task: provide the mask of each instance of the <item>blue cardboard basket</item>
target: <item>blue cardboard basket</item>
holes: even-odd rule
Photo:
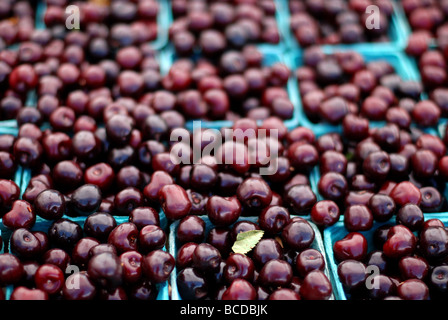
[[[307,219],[307,220],[315,231],[315,237],[314,241],[311,246],[311,248],[315,249],[322,253],[325,261],[325,268],[324,272],[330,281],[333,283],[333,280],[331,280],[331,275],[327,259],[325,253],[324,244],[321,233],[315,224]],[[181,246],[176,236],[176,232],[180,221],[175,221],[177,222],[172,223],[170,227],[169,239],[168,240],[169,245],[168,249],[170,254],[177,259],[177,253]],[[183,300],[178,290],[177,283],[177,269],[176,266],[170,276],[171,296],[171,300]],[[207,216],[199,216],[204,220],[206,228],[206,235],[214,226]],[[242,221],[250,221],[256,223],[258,218],[254,217],[243,217],[239,219],[238,218],[237,222]],[[335,290],[333,287],[333,292],[329,300],[335,300]]]
[[[33,231],[40,231],[47,232],[53,221],[43,219],[38,217],[35,224],[31,229]],[[169,294],[168,281],[157,285],[158,293],[156,300],[169,300]],[[66,218],[78,224],[83,228],[85,221],[87,217],[71,217],[65,216],[62,218]],[[115,217],[116,222],[117,220],[117,225],[128,222],[128,217]],[[13,286],[8,286],[6,289],[6,299],[9,300],[11,295],[14,288]],[[166,247],[164,247],[163,250],[166,251]]]
[[[346,236],[350,232],[344,227],[343,217],[341,217],[340,221],[334,225],[325,229],[323,233],[323,238],[325,250],[332,278],[334,282],[333,285],[337,300],[350,300],[350,295],[346,293],[340,280],[337,272],[338,262],[335,260],[333,248],[335,242]],[[373,240],[373,235],[375,230],[379,227],[385,225],[396,225],[395,216],[388,221],[380,223],[375,222],[371,230],[367,231],[361,232],[366,238],[368,243],[368,252],[374,251]],[[434,219],[439,219],[446,225],[448,222],[448,213],[438,214],[431,214],[425,213],[425,220]]]
[[[285,57],[284,52],[269,45],[258,45],[257,47],[264,57],[263,65],[270,66],[277,62],[285,64],[292,70],[289,62]],[[188,120],[186,123],[186,128],[191,131],[194,129],[193,122],[196,121],[201,121],[201,127],[207,129],[214,129],[229,128],[233,126],[233,121],[223,120],[210,121],[198,120]],[[168,46],[161,55],[161,73],[166,74],[176,59],[177,57],[173,46]],[[291,102],[294,104],[294,109],[292,118],[284,121],[284,123],[288,130],[291,130],[295,128],[299,125],[299,121],[300,115],[299,106],[294,102],[293,98],[289,93]],[[294,85],[294,77],[291,76],[287,84],[287,91],[290,92],[289,88]]]
[[[354,50],[368,52],[374,51],[379,53],[388,52],[396,52],[402,50],[406,47],[409,35],[410,35],[411,31],[402,7],[394,1],[392,1],[394,9],[389,25],[389,30],[388,34],[390,41],[386,42],[369,42],[349,44],[322,45],[323,47]],[[282,12],[282,19],[280,19],[281,27],[286,37],[286,44],[289,49],[298,50],[302,50],[293,33],[290,27],[290,18],[291,16],[287,0],[276,0]]]
[[[364,58],[366,62],[383,60],[388,62],[395,68],[395,72],[404,80],[411,80],[420,81],[420,76],[418,70],[412,64],[408,56],[402,52],[386,52],[380,53],[371,51],[373,52],[360,52]],[[324,122],[314,123],[309,120],[303,109],[302,101],[299,89],[297,78],[293,77],[288,84],[289,96],[293,103],[298,106],[300,121],[300,125],[310,128],[318,136],[331,132],[342,133],[342,125],[332,125]],[[289,66],[294,70],[303,65],[303,52],[298,51],[288,53]],[[338,52],[350,51],[352,49],[343,49],[326,47],[322,50],[327,54],[332,54]],[[380,127],[384,125],[385,121],[370,121],[371,127]]]

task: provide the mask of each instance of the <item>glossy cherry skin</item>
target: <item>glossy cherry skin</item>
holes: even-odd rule
[[[269,261],[275,259],[283,259],[283,251],[278,241],[270,238],[266,238],[259,241],[253,250],[251,256],[253,261],[258,268],[262,267],[264,265]]]
[[[120,191],[115,195],[114,200],[114,209],[117,214],[123,216],[129,216],[130,212],[136,208],[141,206],[145,204],[144,200],[144,196],[142,192],[138,189],[133,187],[129,187]]]
[[[422,211],[419,206],[412,204],[407,204],[398,210],[396,218],[397,222],[407,227],[412,231],[420,230],[423,225],[424,221],[424,216]]]
[[[174,220],[178,220],[184,217],[189,214],[192,205],[185,190],[181,186],[170,184],[172,185],[166,185],[161,188],[159,192],[159,200],[162,208],[164,212],[168,219]]]
[[[324,259],[322,255],[318,250],[314,249],[307,249],[300,252],[296,259],[296,268],[298,272],[301,277],[305,277],[308,273],[314,270],[319,270],[324,271],[325,267],[325,263]]]
[[[356,231],[365,231],[371,229],[373,225],[373,217],[372,213],[368,207],[364,205],[352,205],[345,210],[344,217],[344,224],[347,230],[351,232]]]
[[[276,234],[280,232],[283,228],[290,220],[290,216],[289,211],[285,208],[281,206],[270,206],[262,211],[259,217],[259,224],[261,229],[270,234]]]
[[[405,300],[429,300],[429,289],[427,285],[423,281],[416,279],[409,279],[404,281],[398,286],[397,290],[398,296]]]
[[[192,256],[193,267],[206,273],[214,272],[218,270],[222,259],[220,252],[216,248],[211,245],[207,243],[200,243],[195,249]]]
[[[183,299],[188,300],[195,300],[203,298],[208,294],[208,284],[204,276],[193,268],[187,267],[179,272],[176,279],[180,294]]]
[[[37,270],[35,275],[35,279],[36,287],[46,292],[51,296],[57,293],[62,289],[65,282],[64,275],[63,271],[58,267],[54,265],[48,264],[42,264]]]
[[[231,250],[232,243],[231,242],[230,229],[227,227],[213,227],[208,233],[206,237],[206,242],[218,249],[221,254],[222,257],[227,257]]]
[[[340,214],[340,210],[338,206],[334,201],[328,200],[323,200],[316,203],[313,207],[310,214],[311,216],[312,222],[318,226],[322,226],[324,227],[333,225],[339,220]]]
[[[254,287],[247,280],[241,279],[235,279],[224,292],[222,296],[222,300],[256,300],[257,293]]]
[[[321,270],[315,270],[308,273],[305,277],[302,283],[300,290],[300,295],[303,299],[308,300],[328,300],[332,293],[332,287],[330,282],[328,278]]]
[[[161,249],[164,247],[166,240],[166,235],[164,231],[158,226],[153,225],[149,225],[144,227],[140,231],[138,241],[139,248],[140,252],[144,253],[148,253],[151,251]]]
[[[22,286],[20,286],[15,288],[11,294],[10,300],[49,300],[49,298],[48,293],[40,289],[32,289]]]
[[[205,236],[205,223],[203,219],[197,216],[189,215],[191,216],[187,216],[180,221],[176,234],[179,241],[183,243],[190,242],[195,242],[202,243]]]
[[[429,286],[432,291],[431,294],[434,293],[436,294],[434,295],[441,294],[443,298],[443,295],[447,292],[448,288],[448,268],[445,264],[440,266],[436,266],[430,273]]]
[[[293,270],[290,264],[283,260],[274,259],[268,261],[262,268],[259,274],[258,280],[263,286],[272,287],[284,287],[288,286],[292,279],[293,275]]]
[[[242,208],[240,202],[236,196],[230,197],[223,197],[215,195],[208,199],[206,206],[207,215],[212,223],[217,226],[228,226],[232,224],[237,221],[241,214]]]
[[[69,265],[70,265],[71,259],[70,255],[65,251],[61,249],[57,248],[53,248],[47,251],[46,251],[43,257],[43,262],[47,264],[52,264],[58,266],[64,273]]]
[[[123,275],[123,268],[120,259],[113,253],[106,252],[93,256],[89,261],[87,271],[89,276],[92,280],[94,282],[104,288],[111,290],[121,285],[123,280],[122,273]]]
[[[66,212],[66,202],[64,197],[62,193],[58,191],[53,189],[43,191],[38,195],[34,201],[34,206],[36,214],[45,219],[52,220],[58,219],[62,217]]]
[[[142,270],[143,274],[147,277],[150,282],[155,284],[165,282],[169,277],[175,266],[175,260],[173,256],[167,252],[162,250],[155,250],[143,257],[142,264]]]
[[[105,193],[109,191],[113,185],[115,178],[115,174],[111,166],[106,163],[102,162],[93,165],[85,170],[84,175],[84,180],[86,184],[92,184],[97,186],[100,188],[101,192]]]
[[[315,237],[315,233],[313,229],[309,223],[305,220],[300,218],[296,218],[291,220],[284,228],[281,234],[281,237],[284,243],[285,244],[292,249],[299,251],[308,248],[313,242]]]
[[[39,239],[30,231],[23,228],[14,230],[11,236],[10,242],[11,252],[20,257],[24,259],[31,259],[35,258],[40,254],[41,250],[41,245]]]
[[[117,225],[115,218],[111,214],[103,212],[97,212],[88,216],[85,221],[83,231],[89,236],[97,239],[102,242],[106,241],[110,233]]]
[[[16,200],[13,204],[11,210],[2,217],[2,221],[5,226],[10,229],[16,229],[21,228],[30,229],[34,224],[36,220],[36,215],[31,205],[27,201],[23,200]]]
[[[333,246],[335,257],[337,261],[342,261],[350,259],[361,261],[367,256],[367,240],[364,235],[358,232],[352,232],[347,234],[344,238],[335,242]]]
[[[448,252],[448,235],[444,227],[428,227],[421,231],[419,238],[419,243],[421,252],[423,256],[431,262],[437,261],[447,256]]]
[[[73,263],[84,269],[88,266],[87,265],[89,258],[90,258],[89,253],[91,249],[92,248],[100,244],[101,243],[97,240],[89,237],[85,237],[78,241],[76,245],[75,245],[71,254],[71,259]]]
[[[272,192],[269,186],[263,179],[259,178],[248,178],[240,185],[236,191],[237,196],[242,205],[252,210],[260,210],[268,206],[272,199]]]
[[[391,191],[390,196],[399,207],[403,206],[406,204],[411,203],[417,205],[421,203],[422,196],[420,191],[412,182],[404,181],[397,184]]]
[[[334,172],[328,172],[322,175],[318,183],[318,190],[321,195],[327,200],[331,200],[336,202],[344,198],[348,190],[348,185],[346,180],[344,176],[338,173]]]
[[[413,257],[405,257],[401,258],[398,265],[399,267],[401,278],[405,280],[408,279],[414,279],[425,280],[429,273],[429,266],[426,260],[420,257],[417,256]]]
[[[390,228],[387,234],[387,239],[383,246],[383,251],[387,257],[394,258],[400,258],[406,255],[408,255],[414,252],[417,244],[417,239],[415,235],[406,227],[402,225],[397,225]]]
[[[269,300],[301,300],[300,296],[298,293],[291,289],[286,288],[282,288],[276,290],[269,295]]]
[[[317,198],[309,185],[295,185],[288,189],[284,197],[284,203],[290,207],[294,213],[299,215],[308,213],[317,202]]]
[[[117,225],[109,234],[107,242],[115,246],[119,254],[128,251],[137,251],[138,247],[138,241],[139,231],[135,225],[131,222],[128,222]]]
[[[20,189],[16,183],[14,181],[5,179],[0,179],[0,199],[1,203],[4,208],[4,210],[10,210],[14,202],[15,201],[19,199],[20,195]]]
[[[98,186],[90,184],[86,184],[77,188],[71,195],[70,209],[77,215],[82,215],[86,216],[91,214],[97,211],[101,203],[102,198],[102,194]]]
[[[74,246],[82,237],[82,229],[79,224],[70,220],[65,218],[61,218],[53,222],[49,229],[48,236],[52,244],[57,247],[70,251]]]
[[[236,279],[244,279],[250,282],[253,281],[255,267],[253,262],[250,258],[242,254],[236,253],[232,254],[226,259],[223,274],[225,280],[230,284]]]
[[[337,272],[339,279],[346,290],[350,291],[362,287],[365,283],[367,275],[366,266],[362,262],[355,260],[351,259],[347,259],[338,264]]]
[[[125,283],[136,283],[141,279],[142,275],[142,266],[141,268],[143,258],[142,254],[136,251],[128,251],[123,253],[119,256],[120,260],[123,267],[123,278]]]
[[[375,221],[382,222],[389,220],[395,213],[396,207],[394,200],[390,197],[386,195],[380,194],[374,194],[370,199],[368,205]]]
[[[14,284],[19,282],[25,274],[24,268],[22,262],[14,255],[10,253],[4,253],[0,255],[0,284],[5,285]]]

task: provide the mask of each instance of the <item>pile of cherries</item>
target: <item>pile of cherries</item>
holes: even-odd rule
[[[441,116],[441,108],[431,100],[422,100],[421,96],[424,91],[423,84],[415,80],[404,80],[397,72],[392,64],[384,59],[377,59],[370,61],[366,61],[362,54],[354,51],[348,51],[325,54],[321,48],[316,45],[305,50],[303,56],[303,65],[294,70],[299,83],[299,88],[303,104],[303,108],[310,121],[315,123],[324,122],[332,124],[343,124],[348,114],[352,114],[351,119],[360,117],[368,121],[385,121],[394,123],[402,129],[409,129],[412,123],[420,127],[435,127],[438,123]]]
[[[301,66],[294,70],[279,61],[266,66],[266,52],[253,44],[265,43],[276,44],[281,40],[274,1],[195,1],[175,0],[171,2],[174,20],[168,33],[177,55],[165,75],[159,52],[147,42],[157,38],[158,1],[113,1],[109,7],[97,2],[79,2],[82,29],[69,31],[65,28],[66,0],[49,0],[43,17],[47,29],[27,28],[35,7],[13,0],[1,4],[0,39],[7,45],[18,44],[0,51],[0,120],[17,120],[17,134],[0,135],[0,199],[5,253],[0,256],[0,287],[12,286],[12,299],[156,299],[159,289],[176,269],[177,286],[182,299],[231,299],[312,300],[332,298],[334,290],[325,272],[324,253],[314,249],[315,231],[304,215],[322,231],[342,218],[350,237],[339,241],[333,250],[340,265],[340,279],[352,297],[375,298],[412,298],[408,292],[423,285],[409,278],[417,278],[443,293],[444,266],[440,266],[448,246],[443,224],[439,220],[425,221],[425,213],[446,211],[445,186],[448,179],[447,134],[442,139],[431,131],[447,113],[445,51],[429,51],[419,55],[423,82],[403,80],[391,64],[379,59],[366,62],[361,54],[351,51],[327,54],[313,44],[366,41],[387,41],[387,29],[370,35],[358,33],[364,18],[360,13],[367,1],[290,1],[290,7],[299,42],[308,41]],[[340,125],[341,131],[317,135],[310,129],[301,126],[288,130],[283,121],[292,118],[294,108],[286,86],[293,76],[297,78],[305,113],[312,123]],[[190,132],[185,128],[186,120],[232,120],[233,138],[228,140],[224,129]],[[246,254],[231,252],[239,233],[253,230],[265,231],[261,240]],[[393,223],[394,227],[377,229],[380,252],[368,257],[361,232],[373,230],[375,223]],[[365,291],[367,265],[376,264],[383,271],[379,290]],[[178,222],[175,238],[178,251],[175,257],[165,251],[168,236],[160,223],[166,217],[168,224]],[[12,180],[19,165],[32,175],[27,186],[19,186]],[[329,22],[318,27],[313,21],[317,9],[323,9]],[[390,0],[371,2],[382,7],[390,19]],[[272,175],[259,173],[274,162],[277,169]],[[424,276],[415,276],[421,265],[424,258],[428,269]],[[412,249],[393,246],[403,237]],[[35,95],[37,104],[28,106],[27,96]],[[390,257],[392,269],[382,267]],[[425,290],[420,298],[436,295]],[[361,247],[361,257],[350,250]],[[174,162],[173,153],[186,162]],[[16,25],[10,18],[14,15],[20,18]],[[421,100],[428,92],[430,100]],[[213,145],[219,146],[208,154]]]
[[[307,47],[315,45],[323,45],[371,43],[390,42],[390,26],[394,9],[392,1],[388,0],[378,0],[368,1],[358,0],[316,1],[308,0],[304,1],[298,0],[288,1],[289,10],[291,15],[289,25],[293,36],[301,47]],[[375,5],[379,7],[380,16],[378,22],[381,28],[366,28],[369,17],[369,14],[365,12],[370,5]]]
[[[284,120],[291,119],[294,112],[294,106],[289,98],[286,86],[291,75],[291,71],[284,63],[277,61],[268,66],[264,63],[264,59],[273,57],[265,55],[255,46],[248,45],[240,50],[228,50],[220,56],[215,65],[212,59],[201,59],[194,61],[188,58],[181,58],[176,60],[162,80],[163,89],[170,92],[170,99],[157,99],[158,106],[164,110],[172,109],[176,106],[187,119],[218,120],[229,120],[233,121],[239,118],[244,117],[256,120],[264,120],[270,116],[274,116]],[[276,55],[275,59],[282,58]]]
[[[279,44],[281,40],[280,30],[276,18],[277,9],[275,1],[271,0],[251,1],[239,1],[235,0],[227,1],[210,1],[194,0],[190,1],[184,0],[175,0],[171,2],[173,21],[169,29],[169,37],[178,55],[185,56],[191,56],[197,49],[205,56],[215,58],[229,49],[240,49],[246,45],[263,43],[268,44]]]
[[[332,297],[332,288],[330,280],[325,273],[326,263],[323,253],[311,247],[315,238],[314,230],[308,221],[299,217],[291,217],[287,209],[280,206],[270,206],[261,213],[257,223],[242,219],[232,225],[228,223],[219,223],[206,232],[205,221],[199,216],[190,216],[181,220],[176,231],[176,239],[179,246],[176,258],[178,272],[176,280],[179,293],[183,299],[242,300],[326,300]],[[253,230],[264,230],[264,236],[248,254],[233,253],[231,249],[238,233]]]
[[[371,239],[358,232],[350,232],[343,238],[335,242],[333,247],[335,258],[338,262],[337,273],[346,293],[350,299],[419,300],[446,300],[448,281],[446,259],[448,255],[448,235],[445,224],[439,219],[434,218],[419,223],[411,228],[401,224],[392,225],[386,224],[375,228]],[[407,204],[399,210],[410,212],[418,210],[414,204]],[[368,252],[368,241],[372,242],[372,249]],[[374,269],[375,276],[368,279]]]
[[[158,294],[158,284],[166,282],[175,265],[175,260],[170,254],[163,250],[167,235],[160,227],[159,214],[152,208],[140,207],[131,214],[128,222],[118,223],[115,217],[105,212],[97,212],[88,216],[82,225],[77,222],[67,218],[56,219],[49,223],[38,222],[38,231],[29,230],[34,221],[24,221],[25,215],[32,216],[35,209],[23,200],[16,200],[11,211],[3,215],[3,224],[12,231],[9,240],[9,253],[0,254],[0,280],[2,286],[13,285],[10,300],[91,300],[95,299],[110,300],[155,300]],[[3,300],[5,292],[1,291]]]
[[[35,18],[36,10],[35,3],[27,1],[23,1],[5,0],[0,7],[0,50],[2,51],[7,47],[15,45],[23,41],[27,41],[34,29],[35,23]]]

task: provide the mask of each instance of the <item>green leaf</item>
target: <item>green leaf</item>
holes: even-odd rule
[[[233,252],[238,253],[245,254],[252,250],[258,243],[262,238],[264,234],[264,230],[252,230],[250,231],[242,232],[237,235],[237,239],[232,247]]]

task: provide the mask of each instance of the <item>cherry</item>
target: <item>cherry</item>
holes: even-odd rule
[[[318,270],[313,270],[306,275],[304,279],[300,288],[300,295],[303,299],[308,300],[325,300],[329,299],[332,293],[332,287],[330,282],[328,278],[322,271]]]
[[[397,292],[400,297],[405,300],[429,300],[429,289],[427,285],[422,281],[418,279],[408,279],[399,284],[397,288]]]
[[[392,258],[400,258],[406,255],[408,255],[414,252],[417,244],[417,238],[406,226],[402,225],[395,225],[389,229],[387,235],[387,239],[383,246],[383,250],[386,256]]]
[[[155,250],[143,257],[142,263],[142,270],[143,274],[147,277],[150,282],[155,284],[165,282],[168,278],[174,268],[175,264],[175,259],[167,252],[160,250]]]
[[[198,243],[202,242],[205,236],[205,223],[203,219],[197,216],[189,215],[191,216],[187,216],[180,220],[177,230],[176,235],[178,240],[183,243],[190,242],[198,242]]]
[[[205,277],[197,270],[191,267],[187,267],[179,272],[176,279],[179,292],[182,298],[186,300],[196,300],[204,298],[208,293],[209,289],[208,284]]]
[[[256,300],[257,293],[254,287],[247,281],[243,279],[235,279],[230,285],[224,292],[222,296],[222,300]]]
[[[109,234],[107,242],[115,246],[119,254],[128,251],[137,251],[139,231],[136,226],[136,225],[131,222],[126,222],[116,226]]]
[[[225,280],[230,284],[236,279],[243,279],[251,282],[253,280],[255,268],[253,261],[245,255],[237,253],[232,254],[226,259],[223,274]]]
[[[11,210],[2,217],[2,221],[5,226],[10,229],[17,229],[21,228],[30,229],[34,224],[36,220],[36,215],[31,205],[27,201],[21,200],[16,200],[13,204]]]
[[[49,300],[49,298],[48,294],[44,291],[40,289],[31,289],[23,286],[19,286],[14,288],[11,294],[10,299],[11,300]]]
[[[313,207],[310,214],[312,222],[318,226],[322,226],[324,227],[334,225],[338,221],[340,216],[340,212],[339,208],[335,202],[330,200],[323,200],[316,203]]]
[[[436,261],[442,259],[447,255],[448,245],[448,236],[445,229],[442,227],[428,227],[421,231],[419,239],[420,250],[425,258],[431,261]]]
[[[358,232],[350,232],[340,240],[338,240],[334,243],[333,247],[335,259],[340,262],[350,259],[359,261],[363,261],[367,255],[367,240],[364,235]]]
[[[189,214],[192,205],[185,190],[178,185],[166,185],[161,188],[159,192],[159,199],[162,208],[164,212],[168,219],[174,220],[178,220],[184,217]]]
[[[220,252],[216,248],[211,245],[207,243],[200,243],[195,249],[192,256],[193,262],[193,267],[204,272],[214,272],[218,270],[222,259]]]
[[[35,281],[37,289],[44,291],[50,296],[55,294],[59,292],[63,287],[65,281],[63,272],[60,268],[54,265],[48,264],[42,264],[37,270],[35,276]]]
[[[206,206],[207,215],[212,223],[217,226],[228,226],[234,223],[240,217],[242,208],[240,202],[236,196],[230,197],[228,198],[215,195],[208,199]]]
[[[264,286],[277,287],[285,287],[291,282],[293,275],[293,271],[291,265],[286,262],[287,261],[276,259],[272,259],[265,264],[261,270],[258,278]]]
[[[366,266],[361,262],[356,260],[348,259],[338,264],[337,270],[338,276],[345,290],[349,291],[353,291],[363,286],[367,277]]]
[[[41,251],[41,245],[38,239],[33,233],[28,230],[23,228],[18,229],[14,230],[11,236],[10,243],[11,248],[11,252],[20,257],[24,259],[28,259],[37,258]]]
[[[123,253],[119,256],[121,263],[123,267],[123,278],[125,283],[136,283],[141,279],[142,275],[142,266],[141,268],[143,258],[142,254],[136,251],[128,251]]]
[[[122,281],[123,268],[120,260],[114,253],[105,252],[94,256],[89,260],[87,272],[92,281],[104,288],[111,290],[121,285]]]
[[[260,214],[258,223],[259,223],[261,229],[270,234],[275,234],[279,233],[290,220],[290,215],[287,209],[281,206],[275,206],[275,205],[264,209]]]
[[[97,212],[88,216],[85,221],[83,229],[86,235],[97,239],[101,241],[106,241],[110,233],[117,225],[115,218],[111,214],[103,212]]]
[[[14,255],[10,253],[4,253],[0,255],[0,282],[3,285],[16,284],[24,277],[25,273],[23,265],[19,258]]]
[[[272,199],[272,191],[267,183],[263,179],[259,178],[248,178],[240,185],[236,191],[237,196],[242,205],[249,209],[254,210],[260,210],[268,206]]]
[[[70,251],[74,246],[82,237],[82,230],[81,226],[77,223],[68,219],[64,218],[59,219],[54,221],[51,225],[48,232],[48,236],[52,244],[57,247],[63,249]]]
[[[302,250],[308,248],[313,242],[315,238],[315,233],[313,229],[310,224],[305,220],[301,218],[290,219],[292,220],[283,228],[281,235],[282,240],[285,244],[292,249],[297,250]]]
[[[429,266],[427,262],[423,258],[419,257],[402,257],[399,262],[399,268],[402,279],[414,279],[425,280],[429,273]]]

